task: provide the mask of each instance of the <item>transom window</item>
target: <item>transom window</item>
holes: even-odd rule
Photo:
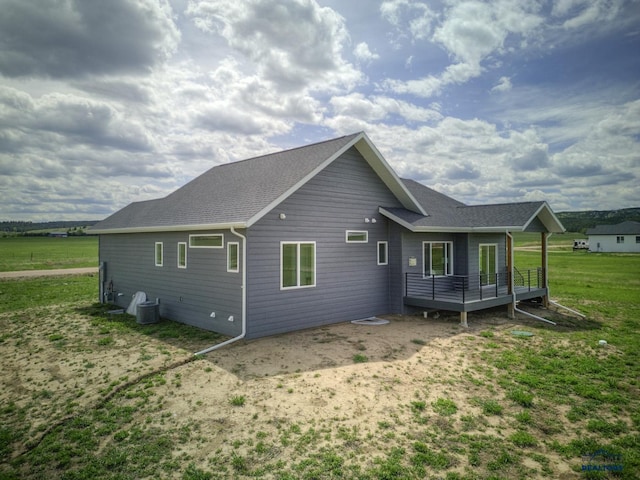
[[[239,243],[235,242],[229,242],[227,245],[227,271],[235,273],[239,272]]]
[[[179,242],[177,245],[177,267],[180,268],[187,268],[187,246],[186,242]]]
[[[223,248],[224,244],[224,238],[223,234],[190,234],[189,237],[189,248]]]
[[[453,275],[453,242],[423,242],[423,271],[425,276],[432,275]]]
[[[316,246],[315,242],[281,242],[281,289],[303,288],[308,287],[314,287],[316,283]]]
[[[161,242],[155,242],[155,266],[159,267],[163,266],[163,243]]]
[[[377,265],[388,265],[388,241],[378,241],[377,244]]]
[[[346,243],[368,243],[368,231],[346,230]]]

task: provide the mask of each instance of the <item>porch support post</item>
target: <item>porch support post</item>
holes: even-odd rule
[[[467,313],[466,311],[462,311],[461,313],[460,311],[460,324],[461,326],[466,328],[468,327],[467,318]]]
[[[542,273],[542,285],[546,292],[543,298],[543,305],[545,308],[549,307],[548,284],[548,247],[547,242],[548,236],[547,232],[542,232],[541,235]]]
[[[515,267],[514,254],[514,242],[512,234],[508,231],[506,232],[507,246],[507,276],[508,294],[512,296],[513,300],[507,307],[508,309],[508,318],[515,319],[516,299],[514,280],[514,271]]]
[[[512,282],[514,270],[513,257],[513,239],[511,234],[508,232],[506,233],[507,249],[507,273],[508,277],[507,280],[508,290],[508,294],[513,294],[513,280]]]

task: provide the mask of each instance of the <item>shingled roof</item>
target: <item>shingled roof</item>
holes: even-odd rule
[[[234,227],[243,228],[251,225],[351,147],[355,146],[405,207],[425,213],[364,133],[360,132],[323,142],[261,156],[246,160],[215,166],[164,198],[132,203],[89,229],[93,233],[116,233],[175,230],[197,230]]]
[[[402,208],[379,208],[382,214],[413,231],[525,231],[534,219],[538,218],[550,232],[563,232],[564,228],[546,202],[542,201],[469,206],[431,189],[413,180],[402,179],[406,186],[429,214],[428,216],[423,216]]]
[[[593,228],[587,230],[586,233],[588,235],[640,235],[640,222],[632,221],[626,221],[621,223],[613,225],[598,225]]]
[[[214,167],[164,198],[132,203],[90,228],[90,232],[100,234],[181,230],[202,230],[226,228],[248,228],[350,148],[355,147],[405,208],[379,208],[382,214],[414,231],[461,231],[524,230],[537,216],[551,232],[560,232],[565,230],[545,202],[532,202],[477,206],[468,206],[412,180],[401,180],[363,132],[326,141]]]

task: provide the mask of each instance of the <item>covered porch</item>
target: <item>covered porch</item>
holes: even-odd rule
[[[536,268],[518,269],[514,264],[513,236],[507,234],[506,251],[507,266],[503,271],[498,273],[465,275],[426,275],[415,272],[404,272],[404,305],[432,310],[443,310],[460,312],[461,324],[467,327],[467,312],[475,311],[509,304],[509,315],[513,316],[517,301],[541,298],[544,305],[548,306],[548,291],[547,274],[548,270],[547,233],[541,233],[541,266]]]

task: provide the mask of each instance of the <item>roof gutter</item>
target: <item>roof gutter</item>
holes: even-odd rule
[[[136,233],[149,233],[181,231],[198,231],[223,229],[246,228],[246,224],[243,222],[236,222],[232,223],[206,224],[174,225],[160,226],[138,227],[108,228],[97,228],[95,229],[91,228],[87,230],[87,234],[113,234]]]
[[[241,305],[241,321],[242,327],[240,335],[218,344],[213,345],[198,352],[194,353],[194,356],[204,355],[205,354],[235,342],[244,338],[246,334],[247,321],[246,312],[247,295],[246,292],[247,266],[246,255],[247,250],[246,245],[246,237],[235,230],[233,226],[230,229],[231,233],[242,239],[242,273],[241,298],[242,296]]]

